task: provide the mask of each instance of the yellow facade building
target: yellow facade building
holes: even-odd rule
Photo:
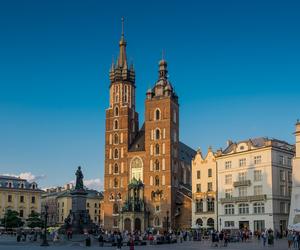
[[[43,191],[39,189],[37,183],[33,182],[31,183],[26,180],[17,177],[5,176],[0,176],[0,218],[4,218],[6,210],[13,210],[18,212],[21,219],[25,221],[32,212],[41,213],[41,195]]]
[[[44,207],[47,203],[48,207],[48,221],[51,226],[63,225],[65,220],[68,216],[70,211],[72,208],[72,199],[71,192],[73,189],[72,185],[67,185],[64,187],[60,187],[49,189],[42,196],[42,207]],[[103,221],[103,211],[102,209],[103,197],[102,193],[95,190],[87,190],[86,208],[88,211],[92,222],[97,225],[101,226]]]

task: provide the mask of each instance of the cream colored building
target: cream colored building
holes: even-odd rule
[[[198,150],[192,162],[192,191],[193,195],[192,206],[192,227],[197,225],[205,228],[212,228],[217,229],[218,225],[217,214],[217,166],[215,157],[213,152],[210,147],[207,154],[204,158],[200,150]]]
[[[41,195],[43,191],[38,188],[37,183],[34,182],[30,183],[27,180],[16,177],[6,176],[0,176],[0,218],[3,218],[7,210],[13,210],[18,212],[20,217],[24,222],[32,212],[41,213]]]
[[[72,185],[68,184],[67,186],[48,189],[42,197],[42,209],[47,203],[48,207],[48,221],[50,226],[59,225],[63,225],[66,218],[67,218],[72,207],[72,199],[71,192],[73,189]],[[86,209],[88,210],[91,220],[97,225],[101,226],[103,223],[103,211],[102,207],[103,199],[103,194],[95,190],[89,190],[88,188],[87,192]]]
[[[251,230],[252,232],[268,228],[282,232],[287,228],[288,216],[290,205],[292,178],[292,159],[294,155],[294,146],[280,140],[264,138],[258,138],[234,143],[229,141],[227,147],[224,151],[219,150],[216,155],[218,170],[218,212],[221,229],[228,228],[246,228]]]
[[[296,140],[296,154],[293,160],[293,180],[292,193],[291,204],[289,220],[289,226],[291,226],[297,223],[300,223],[300,121],[298,120],[296,124],[295,138]]]

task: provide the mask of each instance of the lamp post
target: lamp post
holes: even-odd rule
[[[220,226],[219,231],[221,231],[222,221],[221,223],[221,219],[220,217],[219,222]]]
[[[48,206],[46,203],[44,207],[45,209],[45,214],[44,229],[44,234],[43,241],[41,245],[42,246],[49,246],[49,244],[47,240],[47,224],[48,210]]]
[[[167,211],[166,214],[167,214],[166,221],[166,225],[167,231],[166,229],[167,233],[169,229],[169,211]]]

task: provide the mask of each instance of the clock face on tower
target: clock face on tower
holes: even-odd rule
[[[130,164],[131,170],[131,180],[135,178],[136,180],[140,180],[143,181],[143,163],[141,158],[139,157],[134,157],[131,162],[131,166]]]

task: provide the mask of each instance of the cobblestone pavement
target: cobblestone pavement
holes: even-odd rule
[[[202,242],[187,241],[187,242],[171,244],[159,245],[135,246],[135,250],[149,250],[156,249],[163,250],[170,249],[174,250],[181,249],[196,250],[202,249],[209,250],[213,249],[240,250],[240,249],[247,250],[260,250],[264,249],[281,250],[287,250],[287,241],[284,239],[275,241],[274,246],[270,247],[263,247],[262,242],[258,242],[257,240],[252,240],[251,242],[241,243],[231,243],[226,247],[212,247],[210,242],[206,241]],[[0,236],[0,250],[27,250],[56,249],[60,250],[65,249],[88,249],[95,250],[93,249],[111,250],[115,250],[116,248],[111,246],[99,247],[98,242],[94,241],[91,247],[85,247],[84,242],[80,241],[74,242],[66,242],[66,241],[54,244],[51,241],[49,247],[41,247],[39,242],[23,242],[17,243],[14,237]],[[121,249],[129,249],[129,247],[125,246]]]

